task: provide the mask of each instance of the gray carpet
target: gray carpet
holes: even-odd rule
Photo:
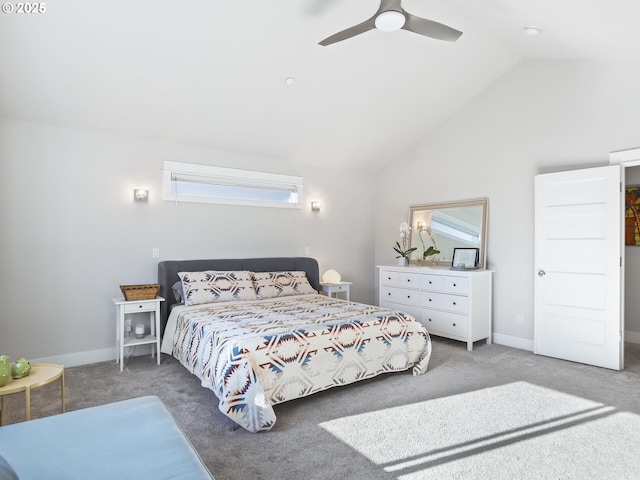
[[[124,373],[112,362],[66,369],[67,410],[73,410],[144,395],[157,395],[166,404],[217,480],[354,478],[359,479],[450,479],[454,478],[629,479],[640,477],[640,345],[627,345],[626,370],[618,372],[537,356],[517,349],[477,343],[473,352],[467,352],[463,343],[435,338],[429,373],[415,378],[408,372],[390,374],[276,406],[277,423],[270,432],[255,434],[237,428],[218,411],[214,394],[200,386],[198,379],[187,372],[175,359],[164,356],[160,367],[148,355],[127,360]],[[34,418],[59,413],[58,384],[51,384],[32,392],[32,414]],[[24,397],[19,394],[7,397],[6,414],[7,424],[24,420]]]

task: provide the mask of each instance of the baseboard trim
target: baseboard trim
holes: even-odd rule
[[[529,339],[502,334],[494,333],[492,337],[494,343],[514,348],[526,350],[533,352],[534,350],[534,341]],[[625,331],[625,342],[636,344],[640,344],[640,332],[630,331]]]
[[[625,342],[633,343],[636,344],[640,344],[640,332],[630,331],[625,331]]]
[[[534,348],[534,344],[533,340],[528,339],[514,336],[496,333],[493,333],[492,338],[494,343],[514,348],[516,348],[533,352]]]
[[[67,367],[71,367],[109,361],[115,361],[117,357],[116,347],[104,349],[66,354],[54,356],[31,359],[29,363],[54,363]],[[150,345],[139,345],[134,348],[132,347],[125,348],[125,356],[133,354],[134,356],[147,355],[151,354],[151,349]]]

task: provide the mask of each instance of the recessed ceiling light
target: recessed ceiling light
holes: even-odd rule
[[[534,26],[528,26],[524,28],[524,33],[527,35],[536,36],[534,35],[539,35],[541,32],[542,31],[540,27]]]
[[[291,85],[295,83],[295,79],[292,77],[287,77],[285,80],[285,84],[287,85]]]

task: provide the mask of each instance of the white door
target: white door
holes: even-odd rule
[[[535,179],[535,290],[534,353],[617,370],[622,370],[624,349],[623,332],[623,241],[624,169],[619,164],[602,167],[538,175]]]

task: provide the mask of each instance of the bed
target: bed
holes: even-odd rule
[[[374,377],[383,373],[412,369],[415,376],[426,372],[431,353],[431,340],[424,326],[410,316],[398,311],[320,295],[318,264],[315,259],[304,257],[170,261],[159,262],[158,267],[159,294],[165,298],[161,315],[163,335],[161,352],[175,357],[209,389],[218,397],[218,410],[251,433],[272,429],[276,420],[273,405],[331,388]]]

